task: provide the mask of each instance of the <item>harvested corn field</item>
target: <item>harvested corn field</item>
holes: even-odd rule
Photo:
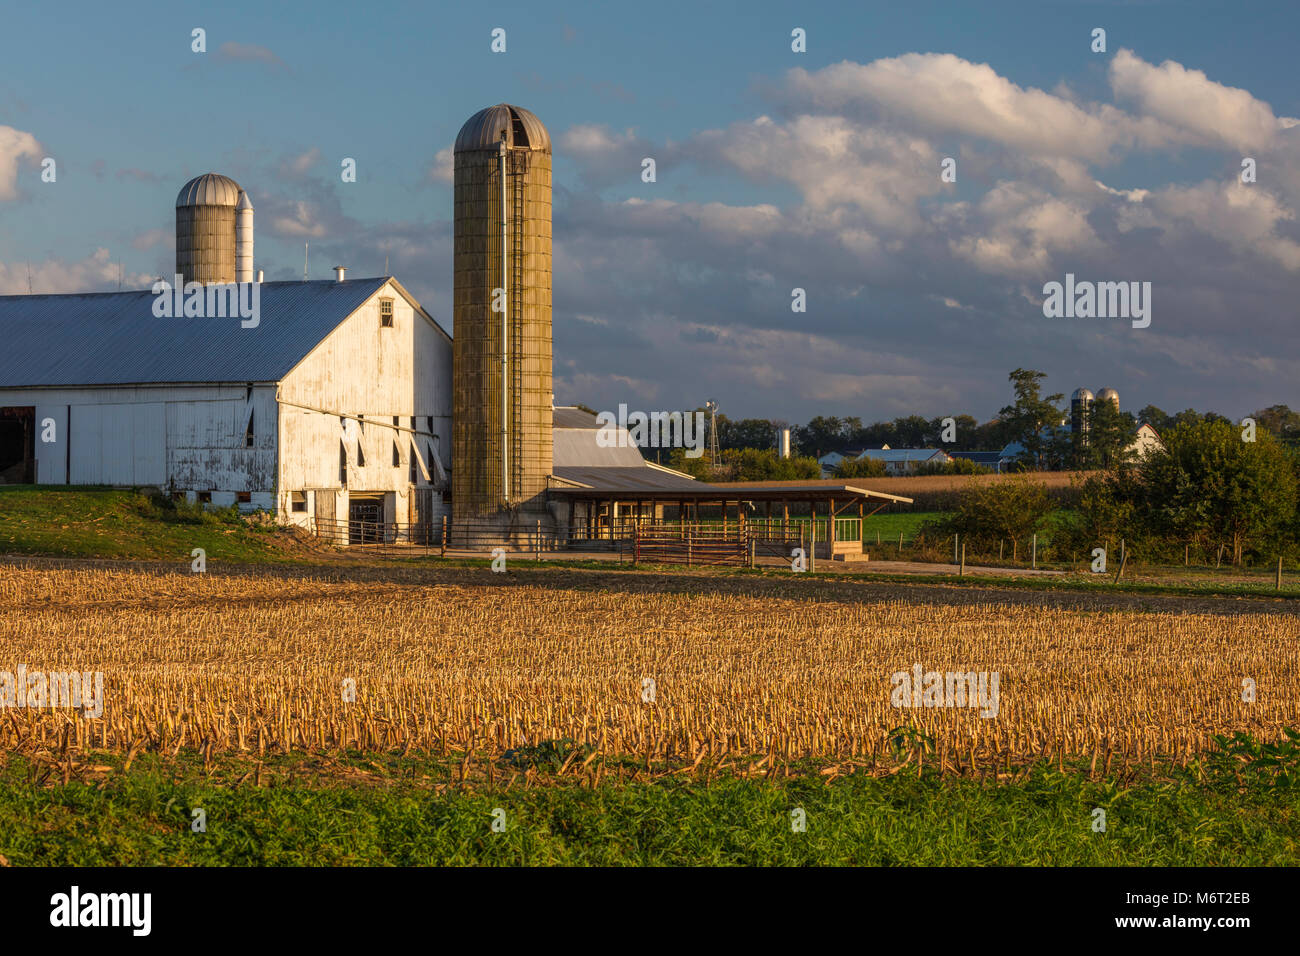
[[[862,582],[530,569],[497,575],[486,569],[353,569],[235,574],[0,566],[1,673],[103,672],[103,715],[87,718],[68,708],[8,707],[0,724],[0,747],[7,751],[85,750],[270,754],[343,751],[499,754],[568,739],[595,753],[693,765],[706,758],[849,761],[886,769],[910,757],[913,742],[928,739],[921,758],[949,770],[1054,757],[1097,758],[1099,766],[1164,758],[1182,761],[1212,745],[1212,735],[1244,731],[1266,740],[1300,724],[1300,617],[1283,604],[1236,601],[1229,615],[1204,602],[874,585]],[[901,706],[894,675],[922,671],[996,674],[994,706],[923,706]]]

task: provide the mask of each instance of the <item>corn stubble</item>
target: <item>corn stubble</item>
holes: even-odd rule
[[[1295,616],[1258,608],[1231,615],[1104,609],[1082,595],[1074,607],[1039,603],[947,604],[873,596],[851,602],[758,580],[690,593],[590,573],[582,585],[465,571],[453,580],[426,571],[422,583],[361,574],[337,579],[0,567],[0,670],[103,670],[106,702],[102,718],[86,719],[69,710],[12,709],[0,715],[0,751],[88,751],[222,754],[337,753],[347,750],[498,757],[507,750],[567,739],[600,753],[690,767],[743,758],[771,767],[807,758],[886,770],[913,761],[891,744],[891,730],[909,724],[934,743],[914,757],[945,771],[983,772],[1042,758],[1089,760],[1096,769],[1158,758],[1185,761],[1212,746],[1212,735],[1240,731],[1273,740],[1285,726],[1300,726],[1300,633]],[[999,715],[986,720],[973,708],[893,708],[890,675],[918,664],[928,670],[998,671]],[[1258,685],[1254,704],[1241,700],[1244,677]],[[642,700],[646,677],[654,679],[654,702]],[[355,702],[343,699],[346,678],[355,680]]]

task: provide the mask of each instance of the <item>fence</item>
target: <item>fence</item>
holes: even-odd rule
[[[445,555],[448,550],[484,551],[501,546],[509,551],[537,553],[558,550],[562,545],[554,531],[543,526],[540,519],[524,516],[514,521],[463,519],[456,521],[444,516],[428,522],[407,523],[358,520],[313,520],[312,530],[319,540],[366,554],[393,556]]]
[[[643,521],[630,527],[633,562],[665,563],[695,565],[753,566],[755,557],[762,555],[788,557],[792,549],[803,546],[807,533],[792,524],[783,528],[780,522],[748,522],[743,525],[735,522],[724,528],[719,523],[706,525],[666,522],[653,523]]]
[[[671,564],[749,566],[753,563],[750,538],[740,535],[738,528],[735,532],[663,525],[648,527],[638,525],[633,528],[633,561]]]

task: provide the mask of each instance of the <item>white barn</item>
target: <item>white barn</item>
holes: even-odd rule
[[[452,339],[394,278],[382,277],[341,281],[273,282],[260,284],[260,316],[255,327],[244,328],[239,318],[156,318],[151,291],[0,297],[0,481],[153,487],[193,501],[271,511],[282,521],[303,524],[347,518],[410,523],[437,520],[446,509],[452,426]]]

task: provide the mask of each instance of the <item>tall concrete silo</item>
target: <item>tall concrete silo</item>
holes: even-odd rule
[[[519,107],[500,103],[476,113],[462,126],[454,145],[454,223],[453,520],[496,518],[503,528],[550,521],[545,509],[545,491],[552,467],[551,206],[551,143],[547,131],[534,114]]]
[[[1070,424],[1072,433],[1083,438],[1085,444],[1089,425],[1089,418],[1094,400],[1093,392],[1085,388],[1078,388],[1071,396],[1070,409]]]
[[[1096,398],[1097,402],[1110,402],[1116,411],[1120,411],[1120,400],[1118,391],[1112,388],[1103,388],[1097,394]]]
[[[252,281],[253,233],[253,206],[247,195],[234,180],[220,174],[208,173],[191,180],[181,189],[176,202],[176,271],[185,281],[207,284]]]

